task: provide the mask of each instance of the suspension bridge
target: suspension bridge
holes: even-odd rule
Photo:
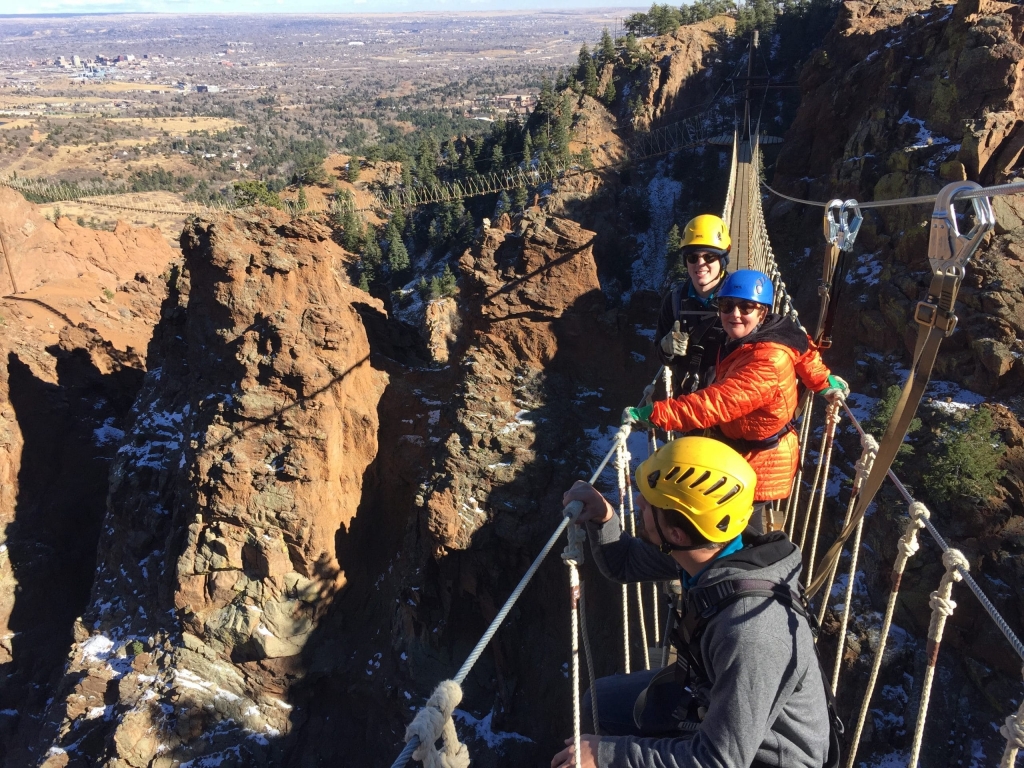
[[[1024,193],[1024,181],[985,189],[970,181],[947,185],[938,195],[863,203],[853,200],[814,201],[782,196],[795,202],[821,208],[828,252],[823,262],[817,323],[810,335],[821,347],[828,348],[847,261],[862,219],[861,210],[869,207],[932,204],[928,258],[932,274],[928,296],[914,309],[918,335],[913,364],[886,430],[879,439],[868,433],[845,402],[829,403],[824,410],[821,442],[812,461],[808,449],[817,421],[810,392],[799,407],[801,457],[789,498],[775,503],[765,516],[771,529],[785,531],[804,553],[808,600],[818,599],[815,610],[819,623],[830,610],[839,621],[838,643],[828,683],[834,693],[839,690],[866,513],[885,480],[891,482],[908,506],[902,535],[894,547],[891,586],[865,693],[844,748],[846,768],[854,768],[878,680],[905,569],[921,548],[919,537],[928,534],[940,550],[943,574],[931,596],[925,672],[918,684],[919,704],[907,766],[916,768],[920,760],[936,667],[946,622],[954,611],[953,585],[964,584],[1024,664],[1024,645],[973,577],[966,556],[943,537],[926,506],[914,497],[892,470],[892,463],[922,398],[942,342],[955,326],[954,302],[972,256],[994,224],[991,196]],[[562,520],[454,678],[441,683],[407,729],[405,746],[391,768],[404,768],[413,757],[429,765],[468,766],[468,749],[459,741],[450,717],[461,698],[461,684],[560,537],[567,534],[562,557],[569,569],[571,616],[571,689],[577,766],[582,735],[580,649],[584,649],[591,685],[594,679],[578,565],[582,560],[582,532],[574,521],[581,509],[570,503]],[[761,153],[758,131],[747,123],[737,125],[732,138],[732,160],[723,217],[729,226],[736,268],[758,269],[770,275],[776,288],[774,311],[796,317],[769,241],[762,206],[762,192],[776,193],[760,181]],[[841,468],[853,481],[842,520],[833,520],[842,530],[822,556],[818,556],[837,428],[845,417],[860,435],[861,455],[853,466]],[[657,589],[648,606],[652,621],[649,633],[640,586],[631,591],[622,586],[624,671],[630,672],[630,626],[639,624],[645,669],[660,660],[646,648],[648,635],[661,645],[660,664],[668,661],[667,633],[659,630]],[[611,461],[619,480],[619,519],[630,533],[635,532],[627,443],[632,425],[621,425],[612,446],[590,478],[593,484]],[[1010,768],[1024,745],[1024,704],[1014,711],[1012,702],[1006,702],[1007,716],[1000,732],[1006,741],[1000,768]],[[674,395],[669,369],[662,368],[644,394],[658,390],[663,398]],[[959,232],[955,203],[972,205],[974,224],[968,233]],[[842,552],[850,555],[844,589],[832,598]],[[658,445],[653,431],[648,437],[651,450]]]

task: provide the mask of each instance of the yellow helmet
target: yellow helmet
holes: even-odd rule
[[[704,214],[696,217],[689,221],[684,228],[682,246],[684,250],[689,248],[713,251],[726,259],[731,246],[731,240],[728,228],[723,220],[719,216]]]
[[[747,461],[731,447],[711,438],[692,436],[677,439],[663,445],[637,468],[635,478],[642,495],[655,507],[678,512],[688,519],[705,538],[712,542],[728,542],[737,537],[748,524],[752,511],[757,476]]]

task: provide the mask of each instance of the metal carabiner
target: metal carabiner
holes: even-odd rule
[[[834,245],[837,243],[841,225],[838,215],[841,210],[843,205],[843,201],[838,199],[833,199],[828,202],[825,207],[824,222],[824,236],[828,243]],[[834,210],[837,215],[832,215]]]
[[[956,195],[963,192],[980,189],[981,185],[975,182],[964,181],[948,184],[938,193],[931,219],[928,258],[934,275],[954,275],[962,278],[965,272],[964,268],[980,244],[983,237],[993,228],[995,221],[990,199],[986,197],[971,198],[976,221],[971,230],[965,235],[960,235],[954,204]]]
[[[840,230],[837,240],[838,247],[845,252],[851,251],[863,220],[863,216],[857,199],[850,199],[842,203],[839,214]],[[851,209],[853,213],[852,222],[849,218]]]

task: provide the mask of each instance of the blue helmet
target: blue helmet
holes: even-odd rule
[[[772,281],[765,273],[755,270],[739,270],[728,275],[717,295],[718,299],[731,298],[751,301],[771,307],[774,300],[774,287]]]

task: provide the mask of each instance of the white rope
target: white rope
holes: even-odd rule
[[[617,476],[619,495],[618,513],[621,530],[631,535],[635,534],[634,519],[630,515],[627,522],[625,511],[626,486],[625,475],[628,470],[624,457],[625,449],[625,440],[616,440],[615,447],[615,467]],[[624,673],[631,674],[630,642],[629,637],[629,610],[628,587],[625,583],[620,586],[622,606]]]
[[[415,735],[419,740],[419,746],[412,754],[412,759],[422,761],[426,768],[468,768],[470,760],[467,746],[459,742],[452,718],[452,713],[462,698],[462,691],[459,684],[451,680],[445,680],[438,685],[423,709],[419,711],[407,728],[405,736],[407,742]],[[435,745],[438,739],[442,739],[442,749],[438,750]]]
[[[662,367],[662,377],[666,399],[673,399],[673,387],[672,372],[670,366],[666,365]],[[666,430],[666,441],[671,441],[673,438],[673,432]]]
[[[640,582],[634,582],[634,587],[639,617],[639,625],[645,670],[650,670],[650,662],[648,642],[648,636],[642,591],[642,586]],[[635,535],[635,522],[636,518],[631,484],[630,471],[631,455],[624,443],[622,451],[624,468],[623,477],[629,517],[631,535]],[[655,634],[657,634],[657,585],[653,584],[655,600],[654,609]]]
[[[803,471],[810,431],[813,407],[813,394],[809,390],[805,396],[805,404],[803,412],[799,437],[800,454],[797,474],[794,478],[790,495],[787,501],[785,529],[791,540],[795,541],[797,529],[797,520],[799,516],[799,500],[801,491]]]
[[[953,584],[961,580],[960,569],[969,570],[969,563],[960,551],[952,548],[943,553],[942,559],[946,570],[940,582],[939,589],[931,593],[929,604],[932,610],[926,649],[926,666],[923,680],[919,711],[908,766],[914,768],[918,765],[927,713],[937,660],[946,621],[956,607],[956,603],[951,598]]]
[[[572,502],[565,510],[571,517],[572,522],[568,529],[567,544],[561,556],[569,569],[570,593],[571,603],[570,612],[571,634],[571,663],[575,760],[576,768],[581,767],[581,712],[580,689],[579,640],[579,608],[582,589],[578,569],[584,558],[583,542],[586,538],[586,534],[582,527],[575,522],[582,509],[582,502]]]
[[[855,503],[865,479],[872,467],[877,456],[879,445],[876,439],[868,433],[862,433],[860,438],[862,453],[855,465],[855,475],[846,512],[844,516],[843,529],[849,523]],[[819,625],[822,623],[839,561],[832,569],[823,593],[823,597],[818,616]],[[840,643],[844,643],[844,637],[840,634]]]
[[[852,739],[846,768],[854,768],[856,755],[866,720],[871,700],[878,678],[897,600],[901,581],[907,562],[919,549],[918,532],[925,527],[925,521],[931,514],[921,502],[912,502],[909,509],[910,519],[907,523],[904,533],[898,542],[898,550],[891,574],[892,585],[886,610],[879,635],[879,645],[876,651],[871,672]]]
[[[836,428],[840,420],[839,406],[838,402],[830,402],[826,408],[826,417],[824,434],[822,440],[822,450],[819,459],[815,481],[816,485],[819,473],[821,481],[818,490],[818,502],[814,515],[814,529],[808,561],[806,580],[809,584],[813,578],[815,558],[820,532],[820,527],[826,495],[833,447]],[[808,523],[811,517],[811,506],[814,500],[815,491],[813,487],[808,503]],[[803,548],[803,536],[800,547]]]
[[[1004,723],[1000,728],[1000,733],[1007,742],[1000,764],[1000,768],[1014,768],[1017,753],[1024,748],[1024,703],[1023,701],[1017,711],[1007,717]]]

